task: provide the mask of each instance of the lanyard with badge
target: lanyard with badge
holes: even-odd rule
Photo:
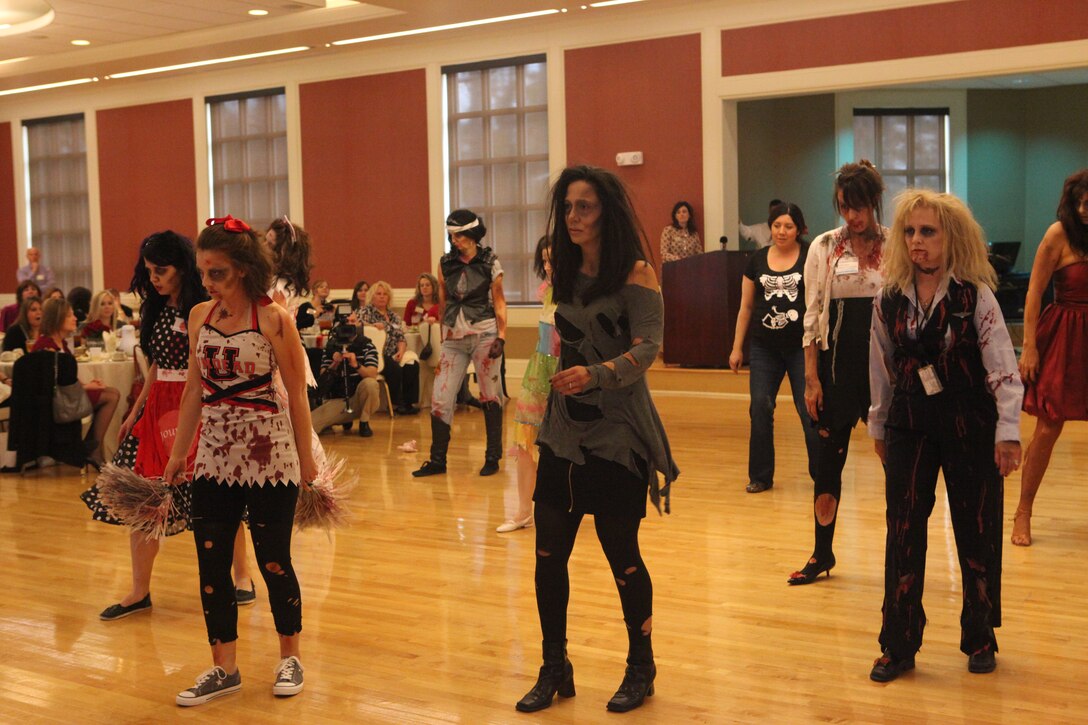
[[[918,373],[926,394],[932,396],[942,392],[943,387],[932,363],[919,368]],[[916,329],[919,341],[921,339],[923,332],[929,321],[936,303],[936,290],[928,305],[923,308],[921,304],[916,282],[914,287],[915,295],[915,307],[920,315],[920,319],[917,323]]]

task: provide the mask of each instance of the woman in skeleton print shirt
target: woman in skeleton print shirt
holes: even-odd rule
[[[803,238],[806,226],[802,210],[793,203],[779,203],[771,208],[768,221],[772,236],[772,244],[750,255],[742,284],[742,298],[729,366],[737,373],[743,361],[743,348],[750,327],[749,363],[750,367],[751,425],[749,452],[749,480],[746,490],[751,494],[765,491],[774,486],[775,456],[773,429],[775,402],[783,378],[788,375],[795,406],[801,419],[807,445],[810,477],[814,478],[816,432],[805,406],[804,351],[801,346],[802,325],[805,309],[803,272],[809,247]]]

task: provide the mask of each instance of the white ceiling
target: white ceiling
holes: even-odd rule
[[[4,13],[22,6],[51,5],[55,12],[54,22],[36,30],[6,37],[0,28],[0,90],[234,55],[305,45],[319,49],[336,40],[560,7],[577,11],[579,1],[559,0],[378,0],[377,4],[347,0],[0,0],[0,26],[6,21]],[[1088,68],[995,78],[969,78],[909,86],[913,88],[993,88],[1022,89],[1088,82]],[[691,6],[691,0],[652,0],[652,8]],[[251,9],[268,9],[268,16],[254,17],[246,14]],[[70,43],[76,38],[91,41],[88,47],[75,47]],[[651,2],[629,6],[629,11],[650,6]]]

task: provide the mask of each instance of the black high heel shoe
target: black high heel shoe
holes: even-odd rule
[[[619,688],[607,704],[607,710],[614,712],[627,712],[641,706],[646,698],[654,694],[654,680],[656,676],[656,665],[651,662],[650,664],[628,665],[622,682]]]
[[[535,712],[546,708],[551,705],[556,694],[561,698],[570,698],[576,695],[573,679],[573,667],[566,655],[565,643],[543,644],[544,663],[540,668],[537,682],[533,687],[515,706],[519,712]]]
[[[810,558],[808,563],[800,570],[792,573],[787,580],[789,585],[803,585],[812,583],[818,578],[820,574],[826,573],[829,579],[831,569],[835,566],[836,560],[833,553],[827,561],[821,561],[814,555]]]

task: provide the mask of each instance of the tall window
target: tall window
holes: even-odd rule
[[[286,117],[286,96],[282,88],[206,98],[209,136],[213,216],[220,217],[229,214],[245,220],[256,228],[265,226],[278,216],[290,213],[289,207]]]
[[[504,270],[504,292],[511,303],[534,303],[537,285],[532,270],[532,258],[538,238],[545,233],[548,175],[547,82],[545,56],[540,55],[476,64],[444,67],[447,116],[448,163],[450,208],[469,208],[482,217],[489,230],[484,243],[496,250]]]
[[[23,125],[30,244],[42,251],[42,263],[54,270],[57,286],[66,291],[76,286],[93,287],[84,118],[78,115],[26,121]]]
[[[886,198],[890,199],[907,187],[926,188],[942,192],[947,190],[948,108],[930,108],[926,109],[854,109],[854,144],[856,158],[869,158],[883,175],[887,190]]]

